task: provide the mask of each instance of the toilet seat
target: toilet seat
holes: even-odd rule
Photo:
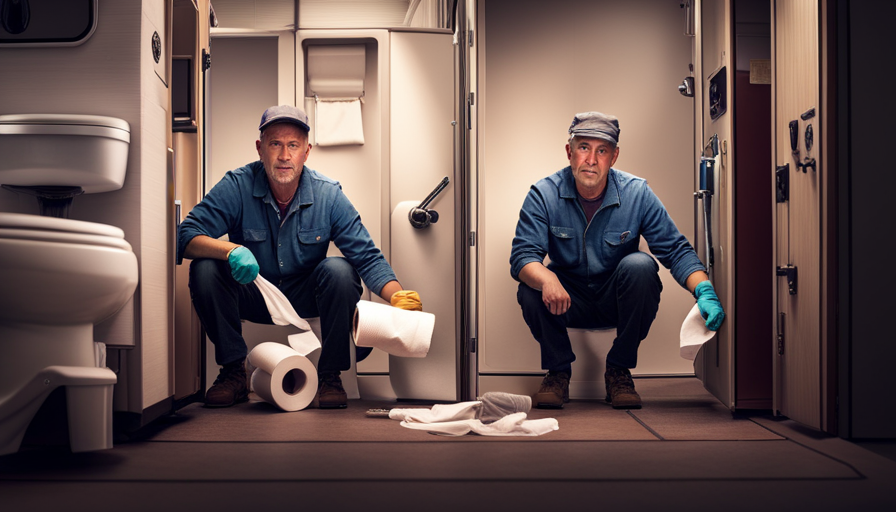
[[[131,246],[124,238],[124,231],[114,226],[77,220],[12,213],[0,213],[0,239],[14,239],[105,246],[131,251]]]

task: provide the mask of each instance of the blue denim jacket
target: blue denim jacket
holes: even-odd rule
[[[623,257],[638,250],[641,235],[645,238],[652,253],[672,274],[675,280],[684,287],[687,277],[695,271],[706,270],[688,240],[680,233],[660,201],[642,178],[611,168],[608,174],[608,182],[603,204],[589,223],[577,198],[574,178],[570,167],[566,167],[532,186],[523,204],[512,245],[510,260],[512,277],[518,281],[521,269],[530,262],[543,262],[546,254],[550,257],[549,269],[579,276],[588,282],[599,286],[611,275]]]
[[[326,256],[331,240],[358,272],[371,291],[378,294],[386,283],[397,278],[363,225],[359,214],[345,195],[339,183],[307,167],[303,168],[295,198],[289,208],[281,225],[279,211],[273,198],[262,162],[256,161],[226,174],[182,222],[178,231],[177,259],[181,262],[187,245],[195,236],[203,234],[215,239],[227,233],[230,241],[249,248],[258,261],[261,276],[278,286],[284,276],[310,274]]]

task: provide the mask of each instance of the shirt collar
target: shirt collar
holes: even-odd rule
[[[258,161],[253,164],[256,168],[253,192],[254,197],[263,198],[265,203],[272,203],[274,202],[266,174],[261,161]],[[310,169],[304,166],[299,179],[299,183],[297,191],[298,196],[298,201],[293,201],[293,207],[312,205],[314,201],[313,191],[309,180]]]
[[[608,173],[607,187],[605,191],[602,206],[616,205],[621,203],[618,190],[617,175],[615,168],[611,168]],[[570,166],[564,168],[563,178],[560,183],[559,191],[561,198],[577,200],[577,196],[575,186],[575,180]]]

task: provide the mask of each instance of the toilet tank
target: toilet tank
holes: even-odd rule
[[[22,186],[80,186],[86,194],[119,190],[124,184],[130,138],[130,127],[126,121],[111,117],[87,115],[24,114],[0,115],[0,184]]]

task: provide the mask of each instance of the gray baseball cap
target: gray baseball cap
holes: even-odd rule
[[[617,144],[620,130],[617,117],[597,112],[586,112],[576,114],[568,131],[571,139],[576,136],[598,138]]]
[[[311,129],[308,124],[308,117],[302,109],[289,105],[282,105],[278,106],[273,106],[269,108],[263,113],[259,127],[259,131],[264,131],[264,129],[274,123],[287,122],[298,125],[302,129],[307,132]]]

